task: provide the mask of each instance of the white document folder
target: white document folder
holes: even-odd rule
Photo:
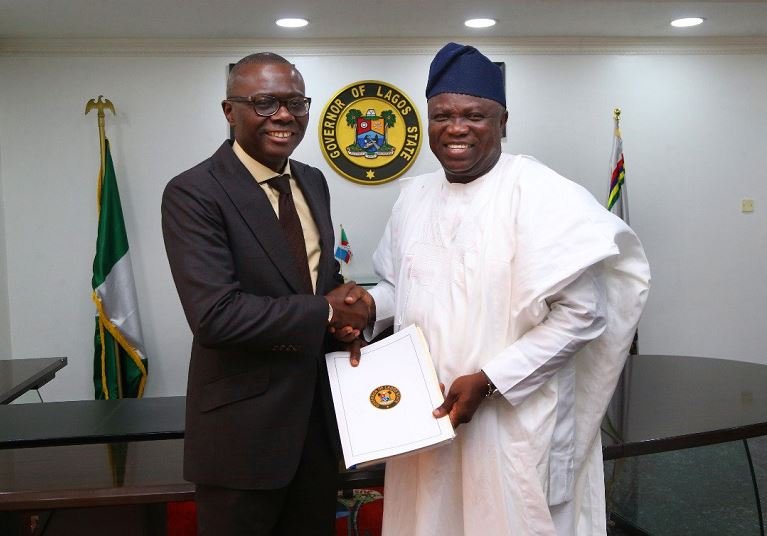
[[[391,457],[429,448],[454,438],[455,433],[447,416],[435,420],[431,412],[444,401],[426,342],[419,328],[412,325],[391,336],[363,348],[359,367],[350,366],[349,352],[334,352],[325,355],[346,468],[376,463]]]

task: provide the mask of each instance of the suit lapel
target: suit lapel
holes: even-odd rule
[[[293,257],[287,245],[287,240],[271,205],[266,195],[250,173],[235,155],[229,142],[225,142],[213,156],[212,174],[222,187],[265,252],[294,292],[301,293],[302,281],[294,265]]]

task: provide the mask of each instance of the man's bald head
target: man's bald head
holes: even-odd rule
[[[251,54],[239,60],[234,66],[229,73],[227,81],[227,96],[232,96],[231,92],[241,69],[244,65],[261,64],[285,64],[292,65],[287,59],[277,54],[270,52],[260,52],[258,53]]]

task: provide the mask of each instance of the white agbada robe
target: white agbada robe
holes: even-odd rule
[[[404,187],[374,257],[374,267],[382,282],[370,291],[377,304],[376,334],[393,323],[395,331],[414,322],[424,330],[440,380],[449,388],[456,377],[484,369],[504,396],[483,401],[470,423],[461,425],[452,444],[387,462],[385,481],[384,536],[465,535],[605,535],[605,502],[599,425],[623,366],[649,287],[649,268],[638,238],[622,221],[603,209],[587,191],[529,157],[504,154],[489,173],[467,184],[447,183],[443,170],[409,179]]]

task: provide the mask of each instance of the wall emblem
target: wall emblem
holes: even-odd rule
[[[319,125],[319,136],[323,154],[333,169],[349,180],[362,184],[380,184],[391,181],[405,172],[413,163],[420,149],[422,137],[422,128],[418,112],[411,100],[401,90],[380,81],[358,81],[346,87],[330,99],[323,110]]]

